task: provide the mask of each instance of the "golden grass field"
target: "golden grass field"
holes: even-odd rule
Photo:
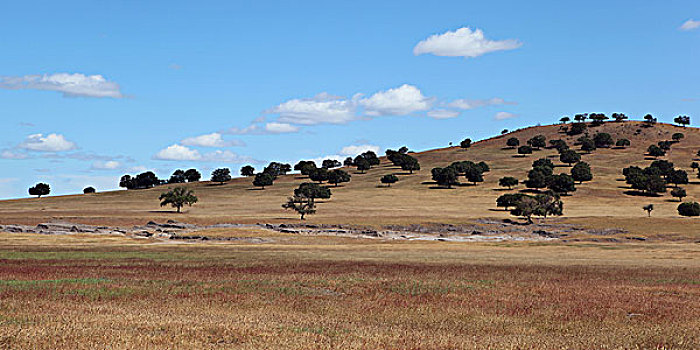
[[[195,232],[209,237],[264,238],[264,243],[181,241],[89,234],[51,235],[0,232],[0,349],[170,349],[476,349],[700,349],[700,219],[677,216],[677,201],[668,194],[658,197],[629,196],[620,171],[625,166],[650,164],[644,155],[647,146],[680,130],[686,137],[665,157],[689,173],[688,200],[700,200],[700,182],[689,166],[700,146],[700,130],[660,124],[643,130],[638,122],[609,123],[594,129],[632,140],[629,149],[600,149],[582,158],[593,166],[594,181],[580,185],[573,195],[564,197],[564,217],[546,220],[597,229],[620,228],[649,240],[611,243],[549,241],[481,243],[436,242],[301,235],[251,228],[211,229]],[[308,222],[376,226],[393,224],[470,223],[479,218],[512,219],[508,213],[495,207],[495,198],[506,192],[496,185],[499,178],[508,174],[523,180],[534,159],[556,156],[556,150],[542,150],[522,159],[513,149],[503,149],[507,137],[516,136],[523,142],[537,134],[574,143],[554,126],[533,127],[476,143],[469,149],[449,148],[417,153],[422,170],[410,176],[384,162],[364,175],[352,172],[352,181],[333,190],[332,198],[319,204],[317,215],[310,216]],[[36,224],[55,220],[97,225],[130,226],[171,219],[191,223],[298,223],[298,217],[280,206],[298,184],[308,180],[289,174],[264,190],[254,190],[250,179],[236,179],[222,186],[205,182],[189,184],[201,201],[181,214],[158,206],[158,196],[165,188],[5,201],[0,202],[0,224]],[[482,184],[451,189],[431,189],[430,169],[459,160],[485,161],[492,167]],[[380,176],[390,173],[400,173],[400,181],[390,188],[378,187]],[[649,219],[641,207],[649,202],[656,207]],[[562,165],[555,172],[570,171]]]

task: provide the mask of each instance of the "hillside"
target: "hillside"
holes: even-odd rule
[[[558,166],[554,173],[569,172],[569,168],[559,162],[556,149],[543,149],[525,157],[515,157],[516,149],[504,149],[506,138],[518,137],[523,145],[531,137],[541,134],[550,139],[563,139],[571,146],[576,138],[561,133],[559,124],[527,128],[478,142],[468,149],[453,147],[414,153],[423,170],[411,175],[392,165],[383,158],[381,165],[362,175],[351,168],[352,181],[332,190],[332,199],[320,202],[317,214],[309,218],[308,222],[319,223],[374,225],[420,223],[462,223],[478,218],[510,218],[509,213],[495,207],[495,198],[506,192],[498,186],[498,178],[511,176],[524,180],[533,160],[549,156]],[[279,178],[274,185],[264,190],[253,189],[250,178],[237,178],[223,185],[202,182],[188,185],[199,196],[199,202],[180,215],[159,206],[158,195],[169,186],[146,190],[117,191],[94,194],[0,201],[0,224],[14,223],[33,224],[54,220],[107,225],[123,225],[142,224],[150,220],[163,221],[170,219],[194,223],[225,223],[298,222],[296,213],[284,211],[280,206],[299,184],[309,180],[299,175],[287,175]],[[633,145],[626,149],[599,149],[581,158],[591,164],[595,180],[577,186],[578,190],[571,195],[564,197],[564,216],[555,220],[595,227],[619,227],[646,234],[660,233],[685,235],[700,232],[699,220],[678,217],[676,210],[678,202],[667,193],[658,197],[644,197],[625,194],[629,189],[622,178],[621,169],[631,165],[646,166],[652,161],[645,157],[646,148],[657,141],[670,139],[673,132],[683,132],[686,137],[661,159],[671,160],[677,167],[688,172],[691,183],[685,186],[689,200],[700,200],[700,183],[690,165],[700,147],[700,130],[660,123],[650,128],[643,128],[641,122],[631,121],[622,123],[611,122],[589,129],[591,135],[597,131],[610,133],[614,139],[628,138]],[[445,166],[457,160],[486,161],[492,170],[485,174],[485,181],[477,186],[461,186],[451,189],[436,188],[431,179],[430,168]],[[390,188],[380,187],[379,179],[390,172],[399,175],[400,181]],[[653,217],[649,220],[641,207],[649,202],[655,205]]]

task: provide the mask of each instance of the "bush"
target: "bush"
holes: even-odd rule
[[[460,147],[466,149],[471,147],[472,140],[468,138],[460,142]]]
[[[517,152],[522,155],[532,154],[533,150],[531,146],[525,145],[518,147]]]
[[[387,184],[388,187],[391,187],[391,184],[398,182],[398,177],[392,174],[387,174],[389,175],[385,175],[380,179],[381,183],[386,184]]]
[[[625,148],[630,146],[631,144],[630,140],[623,138],[622,139],[618,139],[615,145],[616,147]]]
[[[692,216],[700,216],[700,204],[696,202],[684,202],[686,203],[681,203],[677,208],[679,215],[691,217]]]
[[[520,144],[520,142],[518,138],[512,137],[508,139],[506,143],[507,146],[513,148],[518,147]]]
[[[96,191],[94,187],[86,187],[85,189],[84,187],[83,193],[86,194],[92,194],[96,193]]]

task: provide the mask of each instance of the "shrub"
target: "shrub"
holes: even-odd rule
[[[691,217],[692,216],[700,216],[700,204],[696,202],[684,202],[686,203],[681,203],[677,208],[679,215]]]
[[[380,179],[381,183],[385,184],[389,187],[391,187],[391,184],[395,183],[399,180],[398,177],[392,174],[387,174],[389,175],[385,175]]]
[[[618,139],[615,144],[616,147],[625,148],[630,146],[631,144],[630,140],[629,140],[625,138],[621,138],[623,139]]]
[[[506,141],[506,145],[509,147],[514,148],[519,146],[520,144],[520,142],[518,138],[512,137]]]
[[[84,187],[83,193],[86,194],[92,194],[96,193],[96,191],[94,187],[86,187],[85,189]]]
[[[466,149],[471,147],[472,140],[468,138],[467,138],[460,142],[460,147]]]
[[[523,146],[518,147],[517,152],[522,155],[532,154],[533,150],[531,146],[527,145],[523,145]]]

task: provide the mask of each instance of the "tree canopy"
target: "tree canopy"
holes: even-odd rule
[[[186,205],[190,206],[194,204],[198,201],[198,198],[195,196],[194,191],[190,190],[185,187],[177,187],[161,194],[159,198],[161,207],[169,205],[176,209],[179,214],[183,206]]]
[[[45,183],[37,183],[36,185],[29,188],[28,191],[29,195],[37,196],[39,198],[46,195],[50,194],[51,188],[50,190],[50,185],[49,185]]]

